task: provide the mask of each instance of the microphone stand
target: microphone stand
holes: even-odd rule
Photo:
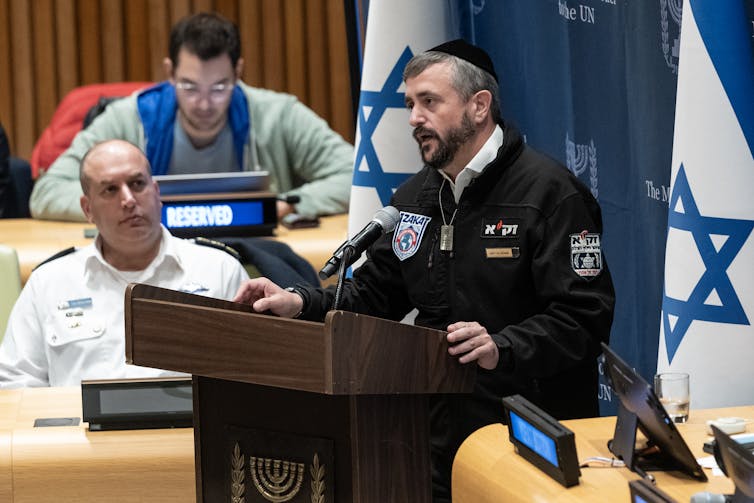
[[[335,293],[335,297],[332,309],[335,310],[339,309],[341,301],[343,284],[345,277],[347,268],[355,251],[354,247],[350,245],[346,245],[343,250],[338,270],[338,278]]]

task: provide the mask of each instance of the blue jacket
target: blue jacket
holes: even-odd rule
[[[137,99],[138,110],[144,129],[144,133],[146,140],[146,154],[151,166],[153,175],[163,175],[168,172],[172,154],[174,125],[177,108],[177,102],[174,86],[168,81],[164,81],[141,92]],[[239,172],[243,170],[243,158],[244,146],[249,137],[249,132],[251,127],[246,96],[239,86],[235,86],[228,111],[228,120],[232,133]]]

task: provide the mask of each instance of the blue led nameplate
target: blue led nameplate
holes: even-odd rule
[[[510,413],[510,422],[513,436],[537,454],[556,467],[559,466],[557,457],[556,446],[554,440],[548,437],[528,422],[512,411]]]
[[[177,237],[197,237],[250,236],[271,235],[277,224],[276,195],[269,193],[209,197],[205,195],[187,196],[169,196],[162,199],[163,204],[161,216],[162,223]]]
[[[509,433],[509,441],[513,443],[518,454],[539,469],[566,487],[570,487],[579,483],[580,471],[573,432],[561,424],[554,418],[530,402],[520,395],[514,395],[503,398],[502,402]]]
[[[264,223],[263,214],[263,206],[261,201],[222,201],[209,204],[193,203],[166,203],[162,209],[162,222],[169,229],[193,227],[193,228],[259,225]]]

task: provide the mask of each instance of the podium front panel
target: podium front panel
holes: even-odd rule
[[[249,503],[267,501],[261,494],[263,490],[293,503],[307,501],[369,503],[393,501],[431,502],[427,397],[413,395],[349,396],[327,395],[199,377],[195,377],[195,447],[197,471],[197,500],[206,503],[234,501]]]

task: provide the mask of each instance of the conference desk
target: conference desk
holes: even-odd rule
[[[193,428],[89,432],[85,422],[76,426],[34,427],[34,419],[41,418],[81,417],[81,392],[79,387],[66,388],[31,388],[0,391],[0,501],[10,503],[47,501],[88,503],[105,501],[130,502],[156,501],[165,502],[195,502],[194,449]],[[579,485],[566,489],[515,454],[504,426],[497,424],[479,429],[465,441],[455,459],[453,470],[453,503],[498,503],[502,501],[573,502],[594,501],[629,502],[628,482],[639,477],[627,469],[601,467],[583,468]],[[604,417],[563,422],[575,432],[579,460],[595,455],[609,456],[605,443],[612,437],[615,417]],[[696,492],[730,493],[733,489],[732,483],[724,477],[715,477],[708,471],[709,483],[700,483],[674,472],[653,472],[660,488],[681,502],[686,502]],[[727,409],[691,410],[690,423],[678,426],[695,455],[703,457],[702,444],[706,437],[704,420],[724,416],[754,417],[754,406]]]
[[[598,466],[581,468],[580,484],[567,489],[540,471],[517,454],[508,439],[508,427],[495,423],[480,429],[467,438],[456,455],[453,466],[452,489],[454,503],[547,502],[630,502],[628,482],[641,477],[625,468]],[[613,437],[615,417],[588,418],[561,422],[574,432],[579,462],[593,456],[613,457],[606,444]],[[722,476],[713,476],[710,470],[704,469],[710,480],[706,483],[699,482],[678,472],[653,472],[659,488],[680,502],[687,503],[693,494],[703,491],[714,493],[732,493],[734,488],[730,480]],[[721,409],[691,410],[689,423],[676,425],[696,458],[710,456],[703,451],[703,444],[707,439],[705,420],[728,416],[735,416],[754,419],[754,406]]]
[[[32,269],[42,261],[60,251],[72,246],[84,246],[92,242],[92,238],[84,237],[85,230],[94,228],[94,224],[30,219],[0,219],[0,243],[14,248],[18,254],[22,283],[25,283]],[[293,230],[281,226],[277,227],[272,238],[286,243],[297,253],[303,257],[318,271],[330,257],[332,253],[346,238],[348,216],[344,214],[320,218],[321,223],[319,227]]]
[[[10,503],[54,501],[83,503],[109,501],[122,503],[154,501],[183,503],[195,501],[194,445],[192,428],[89,432],[85,423],[74,426],[33,427],[36,418],[81,418],[81,391],[79,387],[67,388],[31,388],[0,391],[0,501]]]

